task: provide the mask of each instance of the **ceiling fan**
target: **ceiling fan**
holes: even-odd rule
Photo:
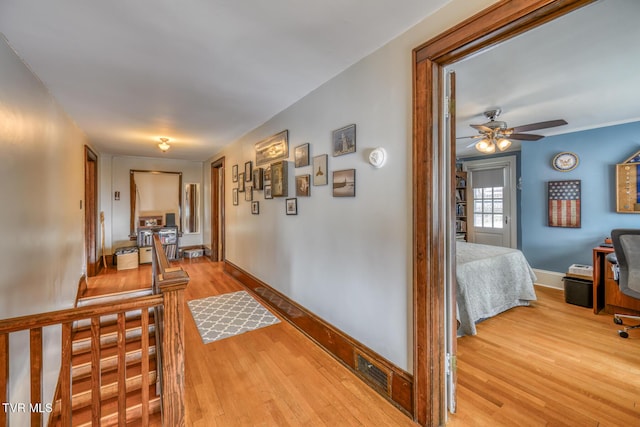
[[[462,137],[458,139],[472,138],[475,139],[481,138],[479,141],[469,145],[468,147],[475,145],[476,149],[483,153],[490,154],[495,152],[497,148],[500,152],[508,149],[511,145],[511,140],[515,140],[536,141],[545,137],[541,135],[522,133],[530,131],[549,128],[568,124],[565,120],[561,119],[529,124],[510,128],[507,127],[507,122],[496,120],[502,110],[498,108],[484,112],[485,117],[490,121],[480,125],[469,125],[478,131],[478,135],[467,137]]]

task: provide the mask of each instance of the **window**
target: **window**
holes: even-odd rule
[[[494,228],[499,229],[503,228],[504,220],[503,216],[504,192],[504,187],[482,187],[473,189],[473,223],[475,228]]]

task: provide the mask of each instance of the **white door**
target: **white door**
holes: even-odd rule
[[[517,247],[516,198],[515,167],[515,156],[510,156],[490,159],[465,162],[464,166],[468,174],[467,178],[469,190],[467,208],[471,213],[468,228],[469,241],[482,244],[515,248]]]

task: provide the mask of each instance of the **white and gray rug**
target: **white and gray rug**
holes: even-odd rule
[[[203,299],[188,301],[188,304],[202,339],[205,344],[226,338],[256,329],[275,324],[281,321],[245,291],[239,291],[231,293],[208,297]]]

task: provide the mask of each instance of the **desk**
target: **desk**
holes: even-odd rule
[[[593,310],[595,315],[604,308],[605,302],[605,290],[604,292],[605,284],[604,269],[609,267],[606,264],[606,255],[614,252],[614,248],[604,247],[593,248]]]
[[[606,260],[606,256],[614,251],[613,248],[605,247],[597,247],[593,249],[593,308],[595,315],[603,309],[607,313],[622,312],[630,314],[637,314],[640,310],[640,300],[624,295],[619,289],[617,282],[614,280],[612,271]]]

